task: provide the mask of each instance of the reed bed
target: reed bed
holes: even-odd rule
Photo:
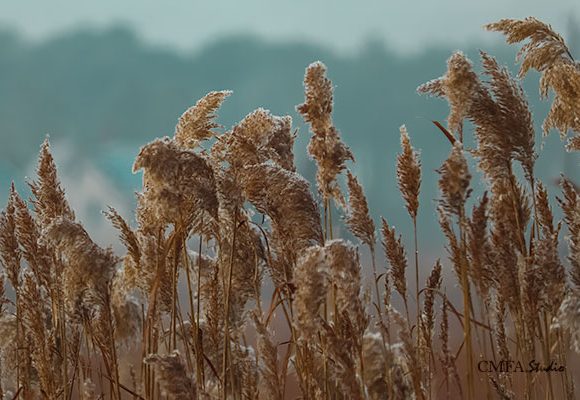
[[[356,159],[333,123],[333,86],[322,63],[316,61],[305,69],[305,102],[296,108],[312,131],[307,151],[317,166],[315,189],[296,170],[293,151],[295,136],[291,119],[259,108],[223,134],[216,120],[219,108],[232,92],[210,92],[179,117],[174,136],[156,139],[142,147],[132,169],[144,177],[133,220],[111,208],[103,213],[117,230],[127,253],[120,257],[94,243],[69,206],[47,140],[40,149],[36,180],[29,182],[32,197],[25,201],[13,186],[0,219],[0,259],[3,267],[0,308],[0,397],[8,399],[338,399],[574,399],[579,375],[576,355],[580,350],[580,196],[574,183],[563,175],[557,199],[564,220],[556,221],[546,186],[536,178],[534,166],[537,155],[533,119],[519,81],[531,68],[541,72],[541,96],[553,93],[551,109],[543,124],[544,131],[575,132],[565,145],[570,152],[580,149],[580,68],[561,37],[543,22],[529,18],[491,23],[486,29],[503,33],[509,43],[522,43],[520,77],[513,77],[495,58],[481,51],[482,74],[475,73],[472,61],[458,51],[449,57],[446,74],[417,88],[420,93],[447,99],[450,110],[446,125],[435,123],[449,142],[449,155],[436,173],[441,194],[436,209],[449,258],[429,261],[419,250],[417,214],[434,211],[420,205],[421,159],[405,126],[400,127],[401,153],[393,164],[414,236],[403,238],[384,216],[378,230],[371,216],[363,187],[349,168]],[[481,170],[486,191],[480,199],[472,199],[472,164]],[[334,236],[336,221],[336,209],[357,243]],[[461,301],[454,305],[446,293],[459,287]],[[463,146],[466,135],[474,135],[475,148]],[[368,249],[371,258],[361,258],[359,246]],[[264,299],[264,287],[273,287],[271,298]],[[426,263],[433,265],[429,271],[418,271]]]

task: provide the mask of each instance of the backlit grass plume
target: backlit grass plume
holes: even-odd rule
[[[41,145],[35,178],[29,182],[30,199],[12,183],[0,222],[0,397],[8,399],[206,400],[303,399],[572,399],[580,384],[576,371],[580,361],[580,207],[578,188],[570,177],[562,177],[558,198],[536,175],[537,148],[532,115],[520,80],[531,68],[540,71],[542,95],[553,89],[555,96],[544,129],[578,130],[578,67],[561,37],[543,22],[530,18],[521,21],[503,20],[487,27],[505,33],[510,43],[524,41],[520,77],[514,77],[493,56],[480,52],[481,73],[461,51],[451,54],[444,76],[420,86],[419,92],[445,98],[449,104],[447,128],[437,125],[451,143],[437,171],[422,170],[420,154],[408,130],[397,121],[385,121],[385,134],[400,134],[400,152],[384,175],[396,179],[401,196],[400,209],[383,209],[379,239],[364,185],[346,166],[355,157],[333,124],[333,86],[321,61],[308,65],[304,79],[305,101],[297,108],[313,133],[306,150],[316,163],[316,191],[295,163],[295,131],[290,115],[278,116],[261,107],[222,130],[218,122],[219,109],[231,91],[209,92],[178,118],[173,136],[156,138],[139,149],[132,171],[143,175],[133,216],[110,207],[103,213],[118,232],[120,254],[95,242],[69,204],[48,139]],[[419,253],[418,232],[423,228],[417,217],[436,214],[447,257],[429,259],[429,253]],[[538,373],[508,373],[496,370],[511,361],[538,366]],[[422,183],[436,182],[440,192],[435,204],[420,198]],[[408,227],[390,225],[399,211],[409,216]],[[414,286],[406,270],[410,261],[415,263]],[[578,141],[578,134],[568,144],[572,150]],[[377,238],[384,251],[376,254]],[[477,199],[471,190],[483,189]],[[415,249],[409,261],[407,248]]]

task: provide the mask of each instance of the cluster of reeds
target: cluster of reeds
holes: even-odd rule
[[[300,397],[305,399],[574,398],[574,373],[569,350],[580,352],[580,198],[574,183],[562,176],[560,203],[564,221],[555,221],[546,186],[535,178],[536,147],[532,116],[519,82],[490,55],[481,52],[483,75],[478,75],[462,52],[451,55],[445,76],[420,86],[419,92],[446,98],[450,106],[447,128],[437,124],[450,142],[449,156],[438,170],[440,197],[437,209],[441,229],[446,238],[449,261],[420,259],[417,221],[422,170],[419,152],[414,149],[405,126],[400,127],[401,152],[396,161],[398,183],[415,236],[403,239],[384,217],[378,235],[361,184],[347,167],[355,158],[332,121],[333,88],[322,62],[313,63],[305,70],[305,101],[297,108],[312,130],[308,151],[317,165],[316,192],[295,169],[293,147],[295,137],[290,116],[278,117],[263,109],[256,109],[226,133],[220,133],[215,114],[230,92],[210,92],[180,117],[173,137],[160,138],[141,148],[133,169],[143,174],[143,188],[138,194],[134,227],[112,208],[105,212],[127,250],[122,259],[95,244],[75,217],[60,185],[48,142],[43,143],[30,201],[23,200],[12,185],[7,205],[0,217],[0,259],[4,268],[0,306],[0,397],[28,399],[243,399]],[[487,27],[505,33],[509,42],[528,41],[521,50],[523,76],[531,67],[542,73],[541,94],[556,93],[543,129],[578,132],[569,140],[568,149],[578,151],[580,127],[580,67],[574,62],[562,38],[543,22],[530,18],[522,21],[504,20]],[[482,360],[497,365],[508,360],[565,366],[564,371],[516,374],[477,368]],[[357,245],[334,236],[332,209],[342,214],[346,226],[371,257],[361,257]],[[477,164],[488,189],[469,210],[472,176],[469,166]],[[457,306],[447,296],[457,282],[462,300]],[[420,283],[420,266],[433,261],[425,284]],[[476,147],[464,148],[463,137],[473,130]],[[442,280],[448,268],[455,273],[458,282]],[[273,288],[269,303],[262,292],[265,287]],[[408,257],[406,242],[412,242],[413,256]],[[567,255],[560,256],[563,241],[567,241]],[[399,311],[393,306],[401,299],[404,308]],[[385,258],[375,253],[380,242]],[[5,283],[15,294],[4,294]],[[408,263],[415,267],[408,280]]]

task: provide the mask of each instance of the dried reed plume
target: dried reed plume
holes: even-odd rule
[[[317,165],[317,196],[295,163],[293,119],[258,108],[221,133],[216,114],[230,91],[210,92],[179,117],[174,136],[155,139],[141,148],[132,171],[144,173],[133,217],[129,218],[109,207],[105,213],[126,249],[121,257],[95,243],[75,215],[62,189],[48,139],[42,145],[30,200],[22,199],[13,183],[0,219],[0,397],[16,399],[220,399],[297,398],[312,399],[574,398],[580,339],[580,208],[578,189],[570,179],[562,177],[558,212],[549,186],[537,179],[535,162],[537,158],[533,119],[519,80],[489,55],[481,51],[481,74],[460,51],[450,56],[444,76],[419,87],[419,92],[446,98],[449,104],[448,129],[437,125],[453,145],[437,173],[422,177],[421,160],[404,125],[400,127],[401,151],[395,163],[398,187],[414,232],[416,322],[410,319],[406,242],[400,234],[406,228],[391,226],[381,217],[382,256],[375,254],[376,230],[363,185],[346,167],[354,158],[332,122],[333,88],[322,62],[311,63],[304,78],[305,100],[298,108],[313,133],[307,150]],[[553,89],[556,95],[543,129],[579,130],[580,73],[561,37],[546,24],[531,18],[522,21],[503,20],[487,28],[505,33],[509,42],[529,41],[522,49],[521,77],[531,68],[541,71],[541,95]],[[449,257],[438,259],[422,277],[420,271],[417,218],[420,211],[420,186],[426,180],[437,179],[440,195],[435,210]],[[475,367],[480,360],[496,367],[511,360],[563,365],[565,370],[527,374],[508,374],[501,371],[478,372]],[[347,227],[371,255],[335,234]],[[393,288],[401,296],[404,310],[400,312],[391,298]],[[473,159],[482,173],[482,182],[470,170]],[[484,190],[479,200],[471,199],[471,188]],[[342,185],[348,189],[348,204],[342,196]],[[570,142],[570,148],[580,143],[578,134]],[[378,272],[376,262],[388,267]],[[373,283],[364,280],[372,272]]]
[[[455,143],[449,156],[437,171],[440,175],[439,184],[439,188],[441,192],[441,196],[440,205],[445,212],[458,217],[462,217],[463,209],[465,203],[471,192],[469,188],[471,177],[466,159],[463,153],[462,147],[460,143]]]
[[[305,94],[305,102],[297,107],[298,111],[310,125],[313,135],[308,146],[308,152],[318,165],[317,176],[318,188],[325,201],[332,198],[344,205],[344,200],[339,187],[336,182],[337,176],[346,168],[345,163],[349,160],[355,160],[350,150],[340,139],[339,133],[332,123],[333,95],[332,83],[326,76],[326,66],[320,62],[316,62],[309,65],[304,78]]]
[[[407,289],[406,276],[407,262],[406,251],[400,236],[397,239],[394,227],[390,227],[385,219],[381,217],[382,223],[382,230],[383,242],[382,242],[386,258],[391,266],[389,274],[397,291],[403,299],[407,309]]]
[[[362,187],[358,181],[349,171],[347,175],[347,182],[349,194],[349,212],[346,219],[346,223],[350,231],[363,243],[373,249],[375,245],[375,225],[370,215],[367,200]]]
[[[555,94],[551,108],[543,124],[545,134],[552,128],[559,130],[562,136],[566,136],[569,129],[580,132],[580,67],[573,57],[563,38],[553,30],[551,26],[532,17],[521,20],[509,19],[503,19],[495,23],[486,25],[486,29],[503,33],[506,37],[506,41],[510,44],[528,41],[521,49],[518,54],[518,59],[522,62],[519,74],[524,77],[530,69],[535,69],[541,73],[540,86],[540,95],[546,99],[551,88]],[[577,144],[578,140],[576,135],[569,143],[570,150],[578,150]]]
[[[400,128],[402,153],[397,158],[397,177],[399,188],[406,205],[407,210],[411,218],[416,218],[419,206],[419,196],[421,181],[421,165],[418,152],[415,151],[411,145],[408,132],[404,124]]]
[[[193,106],[184,112],[175,128],[175,138],[178,144],[182,146],[191,148],[195,147],[202,141],[212,138],[215,134],[215,129],[221,126],[214,122],[216,117],[215,113],[220,107],[225,99],[233,93],[230,91],[211,91],[202,98]]]
[[[162,394],[171,400],[186,400],[196,398],[195,384],[187,375],[187,371],[178,351],[172,353],[167,355],[149,355],[145,360],[146,363],[155,365],[159,373],[158,380]]]

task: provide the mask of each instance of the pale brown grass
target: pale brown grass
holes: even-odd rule
[[[483,74],[478,74],[466,56],[458,51],[449,58],[445,75],[420,87],[419,92],[446,98],[450,106],[447,128],[438,125],[452,144],[448,156],[437,171],[440,196],[437,209],[442,234],[447,240],[448,259],[425,261],[419,251],[417,215],[435,211],[421,206],[422,162],[404,125],[400,128],[401,152],[392,166],[415,237],[403,237],[382,217],[380,233],[385,256],[376,255],[377,232],[362,183],[351,171],[354,157],[332,121],[334,90],[323,63],[315,62],[305,70],[305,102],[297,107],[313,133],[307,151],[317,164],[317,194],[295,168],[293,147],[296,135],[290,116],[276,116],[259,107],[225,133],[216,121],[219,108],[231,91],[211,92],[180,116],[173,137],[159,138],[141,148],[133,169],[144,176],[133,223],[111,208],[105,212],[127,250],[121,259],[95,243],[76,217],[60,184],[48,141],[41,146],[36,180],[30,183],[32,198],[26,202],[12,186],[6,207],[0,215],[0,259],[5,273],[0,278],[0,397],[17,399],[279,399],[295,397],[311,399],[573,398],[580,345],[580,206],[578,191],[570,179],[562,178],[561,222],[552,207],[554,197],[534,173],[537,154],[532,116],[520,82],[488,54],[481,52]],[[487,27],[505,33],[509,43],[524,41],[521,75],[533,68],[541,72],[542,96],[553,90],[556,96],[543,127],[577,131],[567,147],[578,148],[580,73],[562,38],[543,22],[530,18],[522,21],[504,20]],[[514,361],[564,365],[564,372],[513,373],[477,370],[480,362]],[[361,257],[359,249],[345,238],[334,238],[333,199],[347,229],[370,251],[370,259]],[[474,164],[481,169],[486,193],[470,207]],[[415,262],[415,294],[408,282],[407,264]],[[460,306],[450,299],[454,284],[461,288]],[[464,138],[474,134],[474,149],[464,148]],[[414,244],[414,257],[409,261],[405,242]],[[420,264],[434,266],[421,280]],[[416,320],[411,318],[409,303],[416,302]],[[516,163],[524,170],[523,180],[513,171]],[[474,124],[473,132],[463,129],[466,119]],[[264,298],[265,287],[274,287],[270,298]],[[395,308],[402,299],[403,314]]]

